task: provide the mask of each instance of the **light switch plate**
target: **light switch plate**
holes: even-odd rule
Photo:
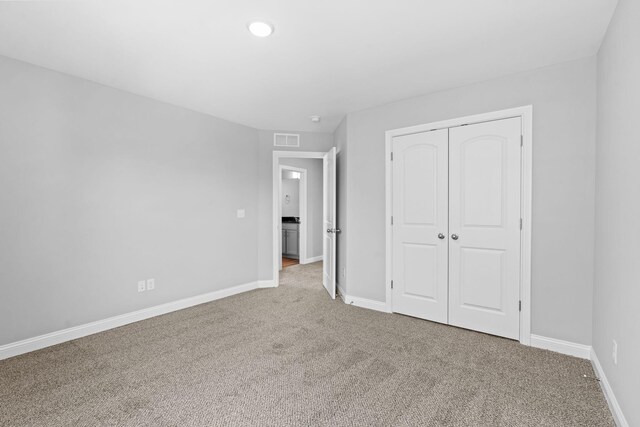
[[[237,212],[237,218],[245,218],[245,209],[238,209]]]
[[[143,279],[142,281],[138,281],[138,286],[137,284],[138,290],[138,292],[144,292],[146,288],[146,283]]]
[[[154,290],[155,288],[155,279],[151,278],[153,279],[147,279],[146,284],[146,289],[149,290]]]

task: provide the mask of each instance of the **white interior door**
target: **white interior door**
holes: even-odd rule
[[[519,339],[520,252],[521,118],[512,118],[458,127],[450,129],[449,158],[449,324],[514,339]]]
[[[393,274],[392,311],[439,322],[447,323],[448,227],[448,129],[433,131],[395,137],[392,144],[393,160],[392,172],[393,250]]]
[[[336,225],[336,149],[334,146],[330,151],[325,154],[323,158],[323,284],[333,300],[336,296],[336,276],[335,272],[336,260],[336,233],[339,232]]]

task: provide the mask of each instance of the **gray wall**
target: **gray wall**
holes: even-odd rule
[[[307,213],[308,217],[307,234],[307,258],[323,256],[323,220],[322,216],[323,212],[323,161],[320,159],[305,159],[289,158],[280,160],[280,164],[302,168],[307,170]]]
[[[333,145],[333,135],[329,133],[293,132],[282,130],[273,131],[261,130],[259,134],[259,164],[258,168],[259,182],[259,189],[258,250],[259,257],[258,262],[258,272],[260,280],[273,280],[273,256],[272,241],[273,237],[272,220],[273,212],[272,185],[273,151],[308,151],[327,152]],[[273,146],[273,136],[275,132],[294,133],[300,134],[300,147],[283,149]]]
[[[339,287],[346,293],[347,281],[346,271],[347,247],[347,231],[348,227],[347,222],[347,145],[348,141],[347,134],[347,116],[341,122],[334,132],[334,144],[337,148],[337,168],[336,172],[337,190],[337,227],[342,231],[337,236],[337,242],[336,249],[337,253],[336,264],[336,277]]]
[[[0,56],[0,326],[0,345],[167,302],[257,280],[258,192],[258,131]],[[138,294],[137,280],[155,278],[156,290]],[[236,219],[236,208],[246,208],[246,219]]]
[[[640,310],[637,305],[640,300],[640,174],[640,138],[637,126],[640,109],[640,1],[620,0],[606,37],[598,56],[598,94],[596,192],[595,263],[593,337],[594,349],[630,426],[640,426]],[[612,358],[612,342],[615,338],[618,344],[618,364],[614,366]]]
[[[350,295],[380,301],[385,299],[385,134],[386,130],[531,104],[534,109],[532,287],[532,333],[584,344],[591,344],[593,278],[594,170],[596,99],[596,58],[588,58],[455,89],[440,92],[350,114],[347,119],[348,153],[347,212],[348,222],[347,291]]]
[[[300,179],[289,179],[284,177],[285,173],[283,172],[281,188],[281,216],[300,216]]]

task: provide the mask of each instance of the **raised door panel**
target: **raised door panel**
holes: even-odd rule
[[[392,206],[394,223],[392,233],[392,262],[394,287],[392,293],[392,311],[439,322],[447,323],[447,239],[439,239],[438,235],[447,233],[447,129],[396,137],[393,139],[392,192]]]
[[[503,280],[505,276],[505,264],[504,259],[505,251],[501,250],[470,248],[463,247],[460,251],[460,258],[461,269],[460,276],[460,301],[463,307],[499,313],[503,313],[505,305],[503,290]]]
[[[520,252],[520,222],[521,118],[512,118],[450,129],[449,196],[449,217],[450,235],[456,235],[457,239],[451,238],[449,256],[449,324],[515,339],[519,338]]]

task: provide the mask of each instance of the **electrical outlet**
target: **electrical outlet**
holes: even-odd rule
[[[151,278],[153,279],[147,279],[146,284],[146,289],[149,290],[154,290],[155,288],[155,279]]]
[[[616,340],[613,340],[612,357],[614,365],[617,365],[618,353],[618,346]]]
[[[142,281],[138,281],[138,292],[144,292],[146,288],[146,283],[143,279]]]
[[[342,270],[342,277],[345,278],[346,276],[346,267],[343,267]]]

